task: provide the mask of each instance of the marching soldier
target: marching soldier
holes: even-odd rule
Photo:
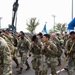
[[[51,39],[53,43],[57,46],[58,52],[59,52],[57,57],[58,59],[58,66],[62,65],[61,64],[61,59],[62,51],[59,40],[54,32],[53,34],[52,32],[51,36],[52,38]]]
[[[21,57],[20,70],[19,69],[18,73],[21,73],[23,68],[23,64],[26,64],[27,68],[25,69],[28,70],[30,69],[30,67],[27,60],[28,59],[27,55],[29,48],[29,44],[25,37],[25,35],[23,31],[20,31],[20,38],[18,46],[19,52]]]
[[[12,61],[10,48],[9,48],[7,43],[1,36],[0,38],[0,75],[12,75]]]
[[[12,35],[8,29],[4,31],[1,33],[1,35],[6,41],[9,47],[11,52],[12,58],[15,62],[17,66],[16,66],[18,69],[19,65],[18,60],[15,53],[16,53],[15,50],[16,52],[16,47],[14,45],[14,39]]]
[[[42,45],[42,51],[46,58],[45,59],[44,65],[42,73],[42,75],[47,75],[48,70],[48,66],[52,67],[51,68],[51,74],[54,75],[58,75],[56,73],[56,69],[55,69],[57,65],[57,59],[56,54],[57,56],[57,50],[58,52],[56,45],[52,42],[48,39],[50,39],[50,35],[48,34],[44,34],[43,39],[44,43],[45,43],[43,47]]]
[[[38,40],[38,39],[37,35],[33,35],[32,40],[31,49],[32,55],[33,53],[33,58],[31,64],[32,62],[32,67],[35,71],[35,75],[41,75],[40,72],[41,74],[40,68],[39,68],[41,64],[41,44]]]
[[[65,48],[65,55],[68,56],[66,55],[70,56],[68,58],[68,72],[67,70],[68,74],[68,75],[72,75],[73,73],[73,72],[75,65],[75,32],[73,31],[71,31],[70,34],[70,39],[67,40]],[[71,51],[69,50],[72,49]]]

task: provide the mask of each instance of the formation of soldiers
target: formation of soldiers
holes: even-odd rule
[[[28,56],[32,56],[32,60],[31,61],[32,67],[35,71],[35,75],[47,75],[48,69],[49,68],[51,68],[51,74],[53,75],[57,75],[56,71],[56,67],[62,65],[61,60],[62,53],[64,52],[65,57],[67,56],[68,59],[65,61],[68,61],[68,65],[66,66],[68,74],[68,75],[72,75],[73,71],[73,70],[75,67],[75,32],[73,31],[70,32],[70,34],[67,34],[66,31],[64,35],[62,35],[53,33],[51,34],[45,34],[43,35],[42,33],[34,34],[33,36],[29,37],[22,31],[21,30],[19,34],[17,33],[14,34],[12,33],[7,29],[8,30],[4,30],[0,32],[0,75],[15,75],[12,72],[12,60],[14,60],[16,64],[16,68],[18,68],[17,73],[20,74],[21,74],[25,64],[27,67],[26,66],[26,71],[30,69],[30,66],[28,62]],[[19,53],[21,60],[20,64],[17,57],[17,53]],[[42,68],[39,67],[41,66]]]

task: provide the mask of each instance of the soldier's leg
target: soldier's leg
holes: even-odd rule
[[[41,75],[41,71],[39,67],[41,65],[37,64],[36,63],[35,75]]]
[[[41,72],[41,70],[40,69],[36,69],[35,71],[35,75],[42,75]]]
[[[19,53],[22,61],[23,53],[20,49],[19,52]]]
[[[38,58],[33,58],[32,62],[30,63],[32,63],[32,67],[35,71],[35,75],[41,75],[41,72],[39,66],[41,65],[41,61],[37,59],[40,59]]]
[[[21,61],[19,69],[17,72],[20,74],[22,73],[23,67],[23,63]]]
[[[35,74],[36,75],[41,75],[41,71],[39,67],[40,66],[39,62],[38,65],[37,62],[35,62],[36,64],[34,65],[35,67],[34,66]]]
[[[32,66],[32,67],[35,71],[35,75],[38,75],[37,69],[36,60],[33,56],[32,62],[31,60]]]
[[[53,75],[57,75],[55,67],[51,67],[51,74]]]
[[[74,66],[74,61],[73,60],[69,60],[68,63],[68,72],[67,70],[68,74],[68,75],[72,75],[73,74]]]
[[[53,75],[57,75],[56,71],[57,61],[55,60],[54,59],[51,63],[51,74]]]
[[[58,66],[62,65],[61,64],[61,57],[58,57]]]
[[[30,67],[27,60],[26,61],[25,63],[27,67],[26,70],[29,70],[30,68]]]
[[[44,61],[41,73],[41,75],[47,75],[48,69],[48,64],[45,62]]]
[[[15,57],[13,57],[13,59],[17,66],[15,67],[18,68],[19,67],[19,63],[17,58]]]
[[[35,75],[39,75],[39,70],[37,68],[35,71]]]
[[[68,75],[72,75],[73,73],[73,68],[72,67],[68,68],[68,72],[67,70],[68,74]]]
[[[17,71],[20,75],[22,73],[24,61],[23,60],[23,56],[22,54],[20,65],[19,70]]]
[[[67,71],[68,71],[68,61],[66,61],[66,65],[64,69]]]
[[[39,67],[40,67],[41,63],[41,59],[39,57],[37,60],[37,65],[38,63],[37,67],[38,71],[38,75],[41,75],[41,71]]]

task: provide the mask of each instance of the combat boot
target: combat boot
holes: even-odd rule
[[[42,71],[39,71],[39,75],[42,75]]]
[[[19,63],[17,58],[15,57],[13,57],[13,59],[16,64],[16,68],[19,68]]]
[[[25,63],[27,67],[25,70],[29,70],[30,68],[30,67],[27,61],[25,62],[27,63]]]
[[[58,58],[58,66],[62,65],[61,64],[61,60],[62,59]]]
[[[21,74],[23,69],[21,66],[19,71],[17,71],[19,75],[20,74]]]

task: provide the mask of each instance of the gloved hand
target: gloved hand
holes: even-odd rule
[[[65,54],[64,52],[65,56],[70,55],[72,53],[70,52],[65,52]]]

